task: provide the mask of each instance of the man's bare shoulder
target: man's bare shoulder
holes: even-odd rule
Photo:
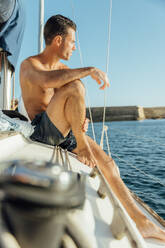
[[[39,70],[40,65],[39,60],[37,56],[37,55],[35,56],[31,56],[25,59],[21,64],[21,70],[24,70],[31,69],[31,70],[36,68],[36,69],[38,68]]]
[[[41,71],[42,71],[40,63],[36,56],[32,56],[27,58],[21,63],[20,70],[20,81],[21,85],[28,82],[37,84],[38,82],[39,77],[41,80]]]

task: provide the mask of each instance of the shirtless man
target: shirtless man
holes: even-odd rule
[[[135,222],[139,230],[144,238],[156,238],[165,241],[165,232],[158,227],[146,218],[136,205],[127,188],[121,179],[114,161],[89,137],[84,132],[85,115],[85,103],[84,99],[85,93],[85,89],[80,79],[90,75],[100,86],[102,83],[101,90],[109,86],[109,81],[107,75],[100,70],[94,67],[90,67],[75,69],[70,69],[60,62],[61,59],[68,61],[75,49],[75,37],[76,25],[69,19],[60,15],[56,15],[51,17],[47,22],[44,29],[44,35],[46,46],[45,50],[40,54],[30,57],[23,61],[21,66],[20,79],[23,99],[27,113],[35,126],[35,130],[31,137],[34,141],[35,140],[53,145],[59,145],[77,154],[78,159],[90,167],[98,166],[106,178],[110,186],[125,208],[130,216]],[[69,132],[72,130],[73,134]]]

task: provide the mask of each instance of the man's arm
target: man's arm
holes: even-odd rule
[[[108,78],[106,74],[100,70],[94,67],[89,67],[74,69],[62,69],[50,71],[44,71],[39,68],[38,67],[34,61],[30,61],[26,60],[22,63],[21,68],[21,74],[23,71],[27,74],[26,77],[30,80],[28,81],[33,82],[38,84],[43,88],[59,88],[75,80],[83,78],[87,76],[91,76],[94,80],[96,80],[98,84],[101,84],[103,80],[103,84],[100,88],[100,89],[104,89],[105,87],[109,86],[109,82]]]

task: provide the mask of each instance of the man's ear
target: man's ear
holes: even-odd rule
[[[53,42],[55,45],[56,43],[56,47],[57,45],[59,48],[62,43],[62,36],[60,35],[58,35],[54,37]]]

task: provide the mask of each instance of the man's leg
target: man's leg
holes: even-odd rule
[[[55,91],[55,93],[51,100],[51,101],[48,106],[46,111],[50,119],[61,132],[64,136],[65,138],[69,132],[71,128],[71,122],[75,122],[73,121],[76,120],[76,122],[74,126],[81,126],[81,122],[84,122],[85,116],[85,109],[83,104],[82,107],[78,106],[79,105],[84,103],[80,103],[82,96],[84,99],[84,88],[82,84],[79,80],[77,80],[66,85]],[[77,113],[77,108],[80,108],[79,113]],[[80,128],[75,127],[75,129],[80,129]],[[76,130],[74,131],[77,132]]]
[[[63,135],[65,138],[71,128],[76,139],[77,145],[77,153],[80,160],[84,163],[92,167],[96,163],[88,143],[86,137],[85,133],[83,130],[84,121],[86,117],[85,102],[85,89],[83,85],[79,79],[75,81],[70,83],[64,86],[57,90],[48,107],[46,111],[50,119]]]
[[[90,137],[86,136],[82,129],[83,124],[85,119],[85,114],[84,89],[80,81],[75,81],[59,89],[55,94],[51,101],[47,110],[47,114],[56,127],[61,131],[64,136],[66,136],[71,128],[75,136],[77,143],[77,147],[74,151],[78,156],[79,160],[83,162],[88,165],[92,165],[97,162],[97,164],[102,172],[106,178],[110,186],[125,208],[130,216],[135,222],[140,231],[144,237],[152,237],[164,240],[165,242],[165,232],[149,221],[143,214],[136,205],[129,191],[121,179],[117,170],[115,163]]]
[[[111,188],[115,194],[121,202],[130,216],[135,222],[139,230],[144,238],[156,238],[165,241],[165,232],[163,231],[158,227],[146,218],[145,216],[140,210],[137,206],[128,189],[125,185],[121,178],[120,178],[117,167],[113,159],[108,156],[91,138],[87,136],[87,139],[94,156],[97,161],[97,165],[107,180]]]

